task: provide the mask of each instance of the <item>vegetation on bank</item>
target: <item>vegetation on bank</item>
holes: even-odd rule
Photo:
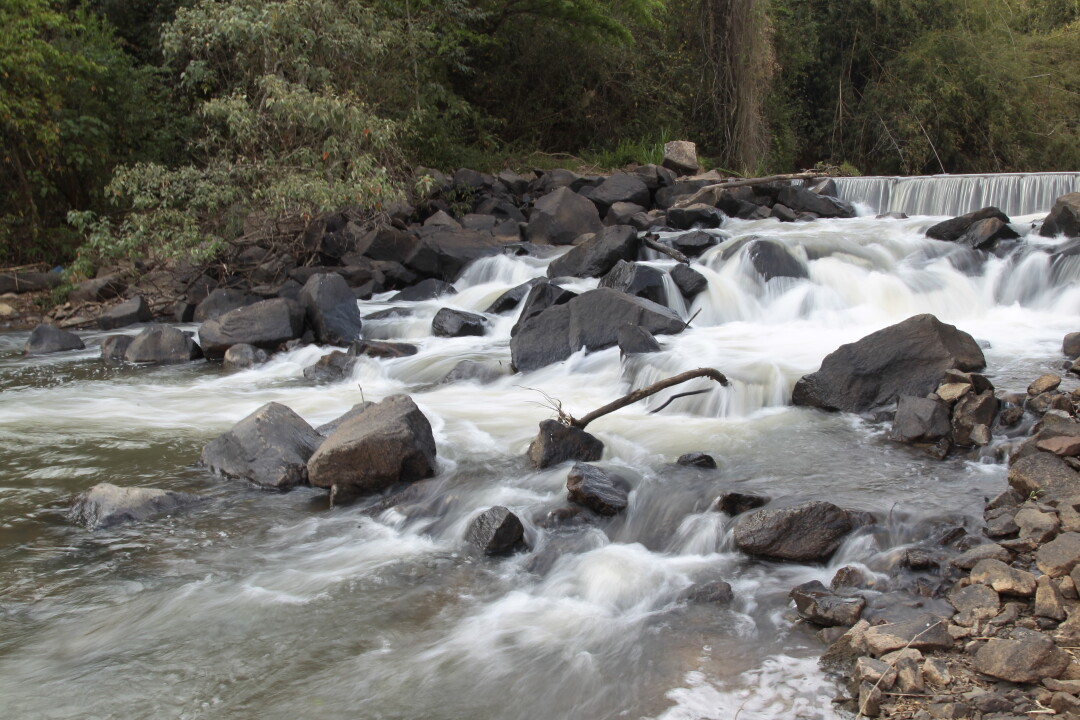
[[[665,139],[692,138],[713,167],[755,175],[847,161],[867,174],[1080,169],[1080,0],[271,0],[84,0],[0,0],[0,265],[60,261],[85,274],[113,258],[212,253],[243,231],[252,218],[298,217],[347,206],[375,212],[409,193],[409,167],[591,165],[605,168],[656,160]]]

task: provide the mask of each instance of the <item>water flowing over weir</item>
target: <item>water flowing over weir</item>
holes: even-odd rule
[[[1080,268],[1074,256],[1054,256],[1064,241],[1028,235],[1011,255],[999,257],[924,238],[923,230],[941,218],[877,219],[867,217],[797,224],[728,220],[725,240],[694,264],[710,285],[690,303],[672,305],[693,323],[682,335],[660,337],[662,353],[621,359],[614,348],[487,383],[441,381],[463,359],[507,372],[513,313],[496,317],[483,338],[432,338],[430,319],[444,305],[480,313],[502,292],[544,272],[549,260],[505,256],[479,261],[456,284],[459,294],[436,301],[391,304],[384,296],[361,304],[364,313],[405,305],[412,314],[366,322],[366,336],[414,341],[419,354],[392,360],[361,358],[348,382],[313,387],[301,373],[328,348],[301,347],[252,370],[228,373],[207,362],[172,368],[105,368],[97,359],[98,332],[86,334],[89,350],[29,359],[17,355],[26,333],[0,335],[0,611],[0,693],[7,718],[536,718],[835,718],[833,681],[816,668],[821,647],[812,630],[792,621],[786,594],[795,585],[855,564],[888,588],[899,552],[959,524],[977,533],[983,500],[1006,486],[995,449],[938,462],[886,439],[887,428],[853,416],[789,407],[792,386],[838,346],[915,314],[930,312],[981,340],[996,387],[1017,391],[1042,372],[1060,370],[1060,338],[1080,328]],[[364,513],[370,503],[328,510],[324,492],[303,488],[281,495],[209,475],[194,464],[202,446],[266,401],[285,403],[314,425],[334,419],[357,402],[409,392],[432,423],[439,454],[439,472],[416,501],[381,513]],[[628,511],[612,519],[551,527],[544,518],[565,505],[566,466],[535,471],[523,457],[540,421],[552,416],[544,392],[577,417],[647,383],[702,365],[721,370],[732,385],[677,400],[656,415],[668,392],[597,420],[588,428],[606,444],[602,465],[623,474],[633,485]],[[734,549],[730,518],[711,507],[724,490],[761,492],[782,500],[821,499],[876,515],[879,524],[853,534],[825,566],[753,560]],[[91,533],[63,520],[67,497],[100,481],[200,492],[211,500],[173,516]],[[461,537],[475,514],[500,503],[525,522],[530,551],[499,560],[477,560],[466,555]],[[751,234],[782,242],[803,264],[809,277],[760,279],[739,242]],[[735,598],[728,606],[688,603],[686,590],[714,579],[730,582]],[[677,456],[703,450],[718,458],[719,471],[677,466]],[[872,592],[871,606],[900,602]],[[1035,216],[1013,218],[1024,234]],[[650,264],[669,269],[672,261],[655,255]]]
[[[848,177],[835,179],[839,197],[850,202],[866,205],[881,213],[895,212],[913,215],[961,215],[989,206],[996,206],[1010,217],[1047,212],[1059,196],[1080,190],[1080,172],[917,176],[911,177]]]

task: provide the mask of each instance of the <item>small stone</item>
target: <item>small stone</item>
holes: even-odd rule
[[[860,684],[858,709],[860,714],[866,717],[878,717],[881,711],[881,705],[883,694],[881,688],[866,682]]]
[[[947,595],[947,600],[958,612],[956,622],[961,625],[970,626],[981,619],[987,619],[995,616],[1000,610],[1000,600],[996,591],[986,585],[976,583],[960,588],[953,588]]]
[[[911,657],[902,657],[898,659],[895,666],[897,671],[897,680],[896,685],[900,692],[907,693],[921,693],[924,688],[924,681],[921,664],[922,660],[921,655],[918,661]]]
[[[952,682],[952,678],[947,661],[940,658],[928,658],[924,661],[923,668],[923,675],[925,680],[930,684],[939,687],[943,687],[948,685]]]
[[[979,694],[965,693],[965,699],[969,694],[973,695],[970,699],[975,708],[984,713],[995,713],[1010,712],[1014,707],[1014,702],[1004,695],[996,692],[977,692]]]
[[[572,502],[586,507],[601,515],[614,515],[625,510],[628,504],[629,485],[622,477],[598,467],[581,462],[576,462],[569,472],[567,481],[568,499]]]
[[[1062,597],[1052,579],[1046,575],[1038,577],[1034,611],[1036,615],[1058,621],[1066,620],[1066,615]]]
[[[717,499],[714,506],[719,511],[732,517],[766,505],[771,500],[768,496],[753,494],[733,492],[724,492]]]
[[[1060,535],[1055,539],[1039,548],[1036,555],[1036,566],[1043,572],[1051,577],[1056,578],[1070,573],[1080,560],[1080,533],[1068,532]]]
[[[867,646],[871,653],[879,656],[890,651],[908,647],[934,649],[950,649],[953,644],[953,638],[949,635],[944,622],[934,616],[921,616],[914,619],[870,627],[865,633]]]
[[[1077,600],[1080,596],[1077,591],[1075,582],[1071,575],[1062,576],[1058,581],[1058,590],[1063,599],[1072,600]]]
[[[849,626],[857,622],[866,603],[865,598],[860,596],[846,597],[834,593],[818,581],[811,581],[798,586],[791,591],[790,596],[795,602],[800,617],[809,622],[823,626]]]
[[[1035,593],[1036,587],[1034,576],[1030,573],[1013,568],[998,560],[986,559],[976,564],[971,573],[971,581],[988,585],[998,593],[1022,596],[1030,596]]]
[[[465,537],[470,545],[481,553],[488,555],[499,555],[511,553],[524,547],[524,528],[519,518],[512,512],[502,506],[495,506],[478,515],[470,524]]]
[[[941,400],[951,405],[958,401],[965,395],[972,391],[972,386],[968,383],[946,383],[937,388],[936,393]]]
[[[984,515],[986,526],[986,535],[993,538],[1005,537],[1017,533],[1019,529],[1015,522],[1013,508],[997,508],[999,509],[989,510]]]
[[[851,566],[845,566],[836,571],[832,579],[830,585],[833,589],[846,588],[861,588],[866,587],[867,583],[865,575],[861,569]]]
[[[934,703],[928,706],[928,711],[931,717],[941,720],[957,720],[961,718],[966,718],[970,716],[970,709],[965,703],[949,702],[943,702],[941,703]]]
[[[696,467],[707,469],[716,469],[717,465],[716,460],[711,456],[703,452],[692,452],[680,456],[676,461],[677,465]]]
[[[950,564],[960,568],[969,570],[975,566],[979,561],[986,559],[995,559],[1004,562],[1008,562],[1011,558],[1011,554],[997,543],[987,543],[974,547],[951,560]]]
[[[1056,390],[1060,385],[1063,379],[1059,376],[1054,374],[1044,374],[1031,383],[1027,389],[1028,395],[1035,396]]]
[[[896,671],[889,663],[866,656],[857,659],[851,678],[857,683],[866,682],[879,687],[886,691],[891,690],[895,682],[897,675]]]

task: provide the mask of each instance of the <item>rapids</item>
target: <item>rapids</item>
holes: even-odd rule
[[[952,524],[978,531],[983,500],[1006,486],[997,447],[939,462],[887,440],[887,427],[857,417],[789,407],[792,385],[838,346],[918,313],[933,313],[984,343],[990,379],[1001,389],[1021,390],[1040,373],[1060,370],[1062,335],[1080,329],[1080,265],[1049,254],[1065,241],[1030,235],[1007,257],[984,256],[922,236],[939,217],[877,220],[865,205],[859,218],[798,224],[728,220],[722,231],[731,236],[695,263],[710,285],[695,301],[670,303],[692,326],[679,336],[660,336],[663,353],[620,360],[618,348],[587,354],[523,375],[504,375],[490,384],[440,381],[466,358],[507,369],[513,313],[497,318],[484,338],[432,338],[430,320],[442,305],[480,313],[505,290],[543,273],[549,260],[505,256],[479,261],[456,284],[457,296],[407,304],[412,315],[366,322],[365,336],[416,342],[419,354],[394,360],[361,359],[350,381],[313,387],[301,374],[328,349],[304,346],[252,370],[228,373],[208,362],[169,368],[106,368],[97,360],[99,333],[83,333],[89,350],[36,358],[19,355],[26,333],[0,334],[0,664],[5,718],[333,718],[523,720],[535,718],[834,718],[835,685],[815,665],[822,647],[809,628],[793,622],[786,595],[791,587],[852,564],[883,577],[896,553]],[[195,464],[202,446],[266,401],[285,403],[314,425],[329,421],[359,402],[408,392],[433,423],[440,467],[425,501],[369,516],[362,505],[328,510],[324,493],[306,487],[281,495],[210,475]],[[624,517],[546,530],[544,516],[565,504],[566,466],[535,471],[523,454],[555,402],[579,416],[634,388],[701,365],[717,368],[733,382],[650,413],[668,398],[665,393],[597,420],[589,428],[607,447],[602,463],[629,478],[634,488]],[[732,547],[730,519],[709,507],[726,488],[817,499],[875,513],[880,524],[852,536],[826,566],[748,559]],[[92,533],[64,521],[69,496],[100,481],[199,492],[213,500],[169,517]],[[498,503],[522,517],[532,550],[506,559],[477,561],[463,552],[462,536],[472,516]],[[752,233],[781,241],[806,264],[810,278],[761,281],[741,249],[725,261],[723,249]],[[736,600],[726,607],[687,604],[681,594],[695,583],[718,579],[731,583]],[[678,455],[700,449],[718,458],[718,472],[676,466]],[[364,314],[399,305],[381,296],[360,305]],[[1024,234],[1046,208],[1013,224]],[[663,269],[672,262],[657,254],[649,262]]]

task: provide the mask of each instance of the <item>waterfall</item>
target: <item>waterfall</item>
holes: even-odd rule
[[[1080,191],[1080,172],[916,176],[912,177],[855,177],[835,179],[840,199],[867,205],[880,213],[899,212],[911,215],[958,216],[993,204],[1010,216],[1025,215],[1048,212],[1056,198],[1067,193]]]

